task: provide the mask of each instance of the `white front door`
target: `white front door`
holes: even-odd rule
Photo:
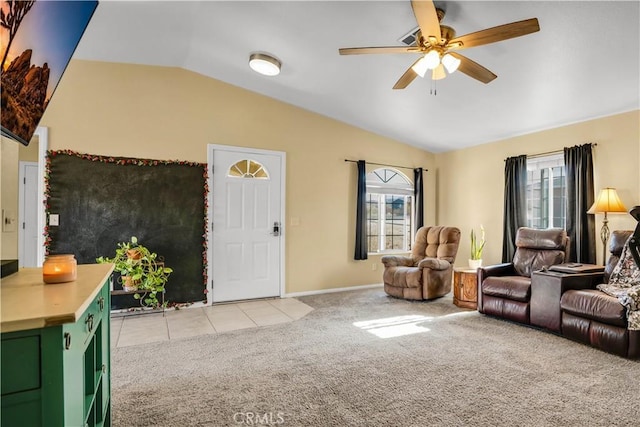
[[[19,237],[18,241],[19,245],[19,267],[38,267],[38,214],[38,162],[20,162],[19,181],[20,194],[19,195]]]
[[[285,153],[253,149],[209,145],[209,161],[213,168],[211,188],[212,194],[209,212],[212,223],[212,241],[210,254],[210,270],[212,302],[220,302],[280,296],[283,282],[282,266],[283,246],[282,225],[284,192],[283,188]]]

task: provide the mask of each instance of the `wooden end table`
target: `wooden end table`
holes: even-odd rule
[[[453,301],[456,306],[463,308],[477,309],[477,270],[465,268],[456,268],[454,271],[453,288],[454,292]]]

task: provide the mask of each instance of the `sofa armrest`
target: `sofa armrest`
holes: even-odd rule
[[[403,256],[386,255],[381,258],[381,262],[384,264],[385,268],[391,267],[402,266],[411,267],[409,266],[414,266],[414,262],[412,258]]]
[[[496,276],[503,276],[518,275],[515,270],[513,263],[503,263],[490,266],[481,267],[477,269],[478,279],[478,284],[481,284],[487,277]]]
[[[429,269],[441,271],[449,269],[451,265],[448,261],[435,258],[425,258],[418,263],[418,268],[422,269],[427,268],[431,268]]]
[[[484,314],[484,302],[482,288],[483,281],[487,278],[493,276],[500,276],[517,275],[513,263],[502,263],[478,268],[477,273],[477,311]]]

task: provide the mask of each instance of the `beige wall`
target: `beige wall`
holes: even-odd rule
[[[501,257],[504,159],[509,156],[559,150],[563,147],[594,142],[595,184],[597,189],[606,186],[616,187],[627,208],[640,203],[640,159],[639,110],[518,137],[479,146],[435,155],[233,86],[181,69],[74,60],[69,66],[41,123],[49,128],[49,147],[97,154],[206,162],[206,146],[210,143],[283,151],[287,153],[287,171],[286,224],[291,224],[291,217],[299,220],[299,226],[287,225],[286,247],[286,292],[300,292],[382,282],[379,255],[362,262],[353,261],[356,167],[343,159],[363,159],[374,162],[426,167],[426,224],[458,225],[464,234],[456,264],[465,265],[468,257],[470,228],[485,225],[488,243],[483,257],[486,264],[499,262]],[[633,228],[636,222],[628,215],[610,215],[610,229]],[[603,216],[597,215],[596,222],[598,231]]]
[[[286,291],[290,293],[366,284],[380,283],[382,272],[379,255],[359,262],[353,261],[356,166],[344,159],[363,159],[368,161],[434,169],[434,156],[429,153],[263,96],[181,69],[83,61],[71,62],[40,125],[49,127],[49,149],[66,149],[95,154],[161,159],[174,159],[207,162],[207,144],[211,143],[283,151],[287,153],[286,206],[286,224],[291,224],[291,217],[299,219],[299,225],[286,228]],[[427,195],[425,214],[427,223],[435,222],[435,181],[428,171],[425,177]]]
[[[28,146],[25,146],[19,143],[19,153],[18,160],[28,162],[38,162],[39,148],[39,137],[35,134],[30,141]]]
[[[20,144],[12,140],[0,136],[1,152],[0,156],[1,170],[1,183],[0,210],[4,213],[0,221],[3,221],[5,214],[13,218],[17,224],[18,214],[18,164],[19,148]],[[5,231],[5,228],[0,225],[1,232],[0,253],[0,259],[5,260],[14,259],[18,259],[18,235],[17,226],[11,231]]]
[[[598,144],[594,149],[594,173],[596,192],[603,187],[615,187],[627,209],[640,204],[640,170],[638,161],[640,154],[640,110],[625,113],[508,139],[467,149],[448,152],[436,155],[438,185],[437,204],[437,222],[455,225],[461,228],[463,236],[461,249],[456,261],[457,266],[467,264],[469,248],[469,234],[472,227],[478,228],[481,223],[486,227],[487,243],[483,256],[485,265],[500,262],[502,246],[503,193],[504,187],[504,161],[507,157],[525,154],[534,154],[592,142]],[[636,223],[630,215],[609,214],[609,229],[633,229]],[[602,247],[598,236],[603,216],[599,214],[596,218],[596,231],[598,243],[596,252],[601,262]]]
[[[32,139],[27,147],[10,139],[2,137],[2,152],[1,187],[2,193],[1,198],[0,209],[5,210],[13,216],[17,222],[20,214],[19,199],[19,162],[23,161],[34,162],[38,162],[38,151],[39,139],[36,134]],[[0,244],[1,252],[1,259],[18,259],[18,245],[19,231],[17,227],[14,231],[2,231]]]

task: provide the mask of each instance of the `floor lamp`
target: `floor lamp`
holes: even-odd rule
[[[603,266],[606,262],[606,249],[607,243],[610,233],[608,226],[608,222],[607,213],[626,213],[627,211],[617,194],[615,188],[610,188],[609,187],[601,189],[595,202],[587,212],[589,214],[604,213],[603,224],[600,233],[600,237],[603,244]]]

